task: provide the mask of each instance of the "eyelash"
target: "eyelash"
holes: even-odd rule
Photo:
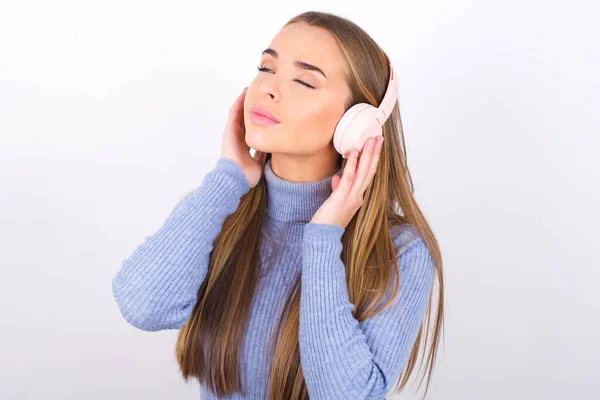
[[[296,79],[295,81],[309,88],[314,89],[315,89],[315,87],[303,81],[299,80]],[[271,71],[271,70],[265,67],[263,67],[257,66],[257,69],[262,72],[267,71]]]

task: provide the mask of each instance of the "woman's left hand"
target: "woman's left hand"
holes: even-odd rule
[[[362,205],[364,193],[366,189],[369,185],[376,171],[383,141],[383,136],[376,136],[378,137],[368,139],[364,144],[359,157],[359,152],[355,150],[349,154],[343,173],[342,177],[336,174],[332,179],[332,188],[333,192],[329,198],[324,202],[311,219],[310,223],[331,224],[336,225],[346,228],[354,215]]]

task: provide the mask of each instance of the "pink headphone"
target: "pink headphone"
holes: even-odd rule
[[[368,138],[382,135],[382,127],[395,105],[398,97],[399,83],[393,66],[389,58],[386,54],[390,69],[390,77],[384,97],[378,108],[366,103],[359,103],[354,105],[346,111],[337,124],[334,132],[333,143],[336,151],[344,157],[352,150],[357,150],[361,151],[364,144]]]

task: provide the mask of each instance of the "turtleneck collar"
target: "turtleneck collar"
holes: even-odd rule
[[[264,225],[273,240],[288,242],[297,242],[301,240],[303,227],[311,219],[322,204],[328,199],[332,192],[331,185],[333,174],[319,181],[307,182],[296,182],[283,179],[274,173],[271,166],[271,157],[265,162],[264,173],[267,190],[267,204]],[[336,173],[341,175],[341,167]]]

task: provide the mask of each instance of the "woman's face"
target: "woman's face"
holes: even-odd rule
[[[343,56],[333,36],[327,30],[302,23],[296,23],[284,27],[274,38],[266,51],[261,55],[259,67],[267,69],[258,73],[247,89],[244,102],[244,120],[246,131],[245,141],[250,147],[262,152],[313,155],[321,152],[328,153],[335,152],[332,142],[335,127],[345,111],[344,106],[351,93],[346,79],[346,70]],[[281,121],[276,124],[259,124],[250,115],[253,106],[261,106]],[[323,74],[317,70],[304,68],[297,63],[305,63],[317,67]],[[310,85],[315,88],[307,87],[304,83]]]

